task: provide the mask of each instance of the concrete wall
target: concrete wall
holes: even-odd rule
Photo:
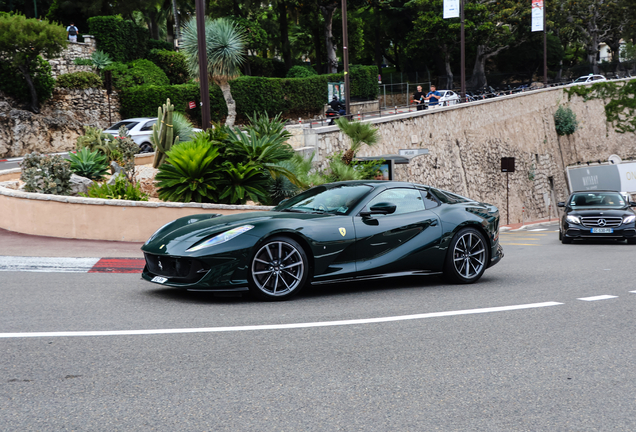
[[[398,153],[398,149],[429,148],[430,155],[416,157],[407,165],[397,165],[397,179],[422,183],[438,187],[497,205],[500,209],[503,223],[513,223],[544,218],[557,213],[553,205],[551,209],[545,203],[565,200],[569,192],[565,176],[564,166],[587,161],[606,160],[610,154],[617,154],[625,159],[636,154],[636,136],[632,134],[618,134],[606,121],[603,101],[574,97],[570,103],[562,87],[534,91],[449,107],[442,107],[431,110],[407,113],[394,117],[370,120],[379,130],[382,142],[373,148],[364,147],[357,156],[377,156]],[[350,144],[336,126],[304,129],[305,147],[312,147],[316,153],[315,160],[324,166],[326,157],[335,152],[346,150]],[[579,131],[569,137],[558,137],[555,131],[553,116],[559,104],[571,106],[580,123]],[[506,210],[506,174],[501,172],[500,157],[516,157],[516,172],[509,175],[509,216]]]

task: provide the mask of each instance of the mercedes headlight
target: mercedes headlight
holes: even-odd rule
[[[192,252],[200,250],[204,248],[214,246],[228,241],[254,228],[254,226],[250,225],[246,225],[231,229],[215,236],[201,243],[186,250],[186,252]]]
[[[580,217],[572,215],[568,215],[566,218],[566,221],[570,223],[579,224],[581,223]]]
[[[630,216],[626,216],[623,220],[623,224],[631,223],[632,221],[633,223],[636,218],[636,215],[628,215]]]

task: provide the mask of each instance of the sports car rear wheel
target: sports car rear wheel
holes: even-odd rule
[[[444,275],[454,282],[466,284],[476,282],[483,274],[486,267],[488,255],[486,239],[479,231],[473,228],[464,228],[457,233],[451,242],[449,249],[449,255],[447,256]]]
[[[276,237],[267,240],[253,255],[250,263],[249,286],[251,293],[257,297],[267,300],[284,300],[290,298],[299,293],[307,281],[309,268],[307,257],[302,247],[292,239],[285,237]]]

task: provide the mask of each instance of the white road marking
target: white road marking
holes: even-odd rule
[[[551,302],[529,304],[451,311],[409,315],[375,318],[318,322],[284,324],[239,326],[229,327],[190,328],[172,329],[134,330],[99,331],[77,331],[55,332],[0,333],[0,338],[20,338],[53,337],[96,336],[116,336],[199,333],[236,332],[241,331],[274,330],[338,326],[379,323],[442,317],[489,313],[556,306],[564,303]]]
[[[609,299],[616,298],[619,296],[605,295],[602,295],[598,296],[588,297],[582,298],[578,298],[578,300],[587,301],[591,301],[604,300]]]
[[[46,257],[27,257],[5,256],[0,256],[0,271],[20,271],[43,272],[88,272],[101,258],[68,258]]]
[[[636,295],[636,291],[628,291],[631,293],[635,293]]]
[[[536,228],[538,229],[533,229],[527,231],[546,231],[549,229],[545,228]]]

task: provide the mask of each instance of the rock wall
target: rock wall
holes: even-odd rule
[[[108,97],[105,90],[99,89],[73,90],[56,88],[51,99],[41,105],[41,114],[37,114],[18,108],[18,104],[9,98],[3,98],[0,93],[0,158],[17,157],[35,151],[46,153],[66,151],[74,148],[77,137],[84,134],[84,126],[98,127],[103,129],[120,120],[118,95],[114,92],[110,95],[110,120],[109,118]]]
[[[94,37],[89,35],[83,35],[85,43],[73,42],[69,42],[67,46],[58,57],[48,60],[51,66],[51,73],[54,78],[62,74],[70,73],[80,71],[92,71],[91,66],[80,66],[74,64],[74,60],[77,58],[89,59],[96,49],[96,42]]]
[[[545,218],[556,213],[554,202],[564,201],[569,192],[564,167],[581,162],[601,160],[606,162],[609,155],[616,154],[625,159],[636,156],[636,134],[618,134],[606,121],[603,100],[585,100],[575,96],[570,102],[562,87],[507,96],[456,106],[402,114],[396,117],[371,120],[379,130],[382,142],[372,148],[364,146],[357,156],[375,156],[397,154],[400,149],[429,148],[429,155],[415,157],[409,164],[396,165],[396,179],[431,185],[497,205],[501,213],[503,223],[514,223]],[[315,160],[325,166],[325,158],[335,152],[346,150],[350,144],[336,126],[305,130],[305,145],[315,148]],[[580,123],[579,130],[569,137],[560,137],[556,134],[553,115],[560,104],[571,107]],[[516,157],[516,172],[507,174],[501,172],[501,157]],[[506,175],[509,182],[509,215],[507,211]]]

